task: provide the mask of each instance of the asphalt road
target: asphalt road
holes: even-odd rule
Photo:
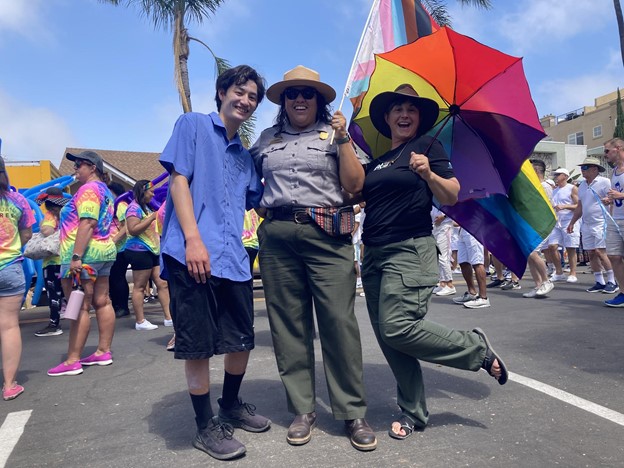
[[[23,356],[18,378],[27,391],[13,402],[0,401],[0,466],[15,467],[127,467],[216,466],[225,463],[238,467],[363,467],[404,466],[425,467],[624,466],[624,309],[605,308],[601,301],[611,296],[584,292],[594,282],[590,274],[579,274],[579,284],[558,284],[547,299],[524,299],[521,294],[531,287],[530,280],[522,280],[522,291],[490,291],[491,308],[472,310],[453,304],[449,298],[434,298],[427,318],[460,329],[483,328],[513,373],[507,385],[501,386],[484,372],[474,373],[423,363],[430,418],[428,428],[401,442],[387,437],[387,430],[397,411],[393,377],[382,356],[368,322],[364,298],[356,297],[356,309],[361,328],[369,408],[367,418],[378,435],[378,449],[364,454],[353,449],[343,431],[343,424],[331,418],[319,350],[317,360],[318,425],[309,444],[299,447],[289,446],[284,439],[292,417],[287,411],[283,389],[276,370],[262,291],[256,291],[256,344],[242,389],[243,399],[256,405],[259,412],[271,418],[274,426],[266,433],[252,434],[237,430],[236,435],[247,447],[247,455],[237,461],[219,462],[190,446],[194,431],[193,413],[185,384],[183,365],[165,350],[171,328],[140,332],[133,330],[133,318],[118,319],[114,341],[114,362],[112,366],[86,368],[82,376],[49,378],[45,371],[63,360],[69,333],[54,337],[34,337],[34,332],[46,322],[47,308],[31,309],[22,313]],[[222,390],[222,357],[213,358],[213,403]],[[94,352],[98,332],[94,321],[84,355]],[[162,313],[153,304],[145,310],[150,321],[162,324]]]

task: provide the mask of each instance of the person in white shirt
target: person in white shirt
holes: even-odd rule
[[[540,258],[539,253],[542,252],[547,260],[552,262],[548,247],[549,237],[546,237],[534,250],[528,257],[528,267],[535,284],[535,288],[523,294],[523,297],[528,298],[544,297],[554,288],[554,284],[550,280],[545,262]],[[549,182],[545,180],[545,172],[546,166],[543,160],[533,159],[530,161],[550,202],[551,201],[553,188]]]
[[[453,221],[444,214],[444,213],[434,206],[432,207],[431,216],[433,225],[433,229],[432,233],[436,241],[439,252],[438,258],[439,278],[438,286],[434,288],[433,293],[439,296],[448,296],[456,293],[456,289],[453,284],[451,265],[451,240]]]
[[[557,168],[552,175],[557,187],[553,190],[552,197],[553,208],[557,214],[557,222],[549,238],[549,247],[555,262],[555,272],[551,277],[551,281],[555,282],[560,281],[566,281],[570,283],[576,283],[578,280],[576,276],[576,267],[577,259],[576,250],[579,246],[580,242],[580,230],[579,226],[575,226],[574,231],[569,234],[566,229],[569,223],[577,206],[578,200],[578,189],[575,185],[567,183],[570,176],[568,169],[563,168]],[[568,278],[563,274],[561,260],[558,248],[561,246],[567,250],[570,271]]]
[[[607,225],[606,248],[608,257],[611,262],[616,279],[619,284],[624,284],[624,205],[624,140],[618,138],[614,138],[604,143],[605,150],[604,151],[608,164],[614,169],[611,178],[611,187],[607,197],[603,201],[610,205],[611,213],[612,218],[608,219]],[[612,307],[624,307],[624,294],[621,292],[612,299],[604,301],[605,305]]]
[[[610,180],[598,174],[606,171],[597,158],[587,157],[580,165],[584,179],[578,187],[578,203],[567,229],[567,233],[573,233],[576,221],[582,219],[581,233],[583,248],[589,252],[590,263],[595,279],[595,284],[586,291],[591,293],[600,292],[611,294],[620,289],[615,283],[615,279],[611,264],[606,253],[606,226],[607,212],[602,199],[607,197],[611,186]],[[602,270],[606,271],[607,276],[606,283]]]

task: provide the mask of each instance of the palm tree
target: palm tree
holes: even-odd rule
[[[189,35],[186,26],[187,22],[195,22],[200,24],[211,15],[215,13],[217,9],[225,0],[99,0],[100,2],[107,3],[117,6],[121,5],[128,6],[134,5],[140,10],[140,14],[153,22],[155,29],[162,29],[173,32],[174,72],[174,76],[182,107],[184,113],[192,111],[191,94],[188,69],[189,43],[192,40],[202,44],[211,54],[215,62],[217,75],[230,68],[229,62],[217,56],[208,45],[200,40]],[[239,134],[244,145],[250,146],[254,131],[255,118],[253,116],[239,128]]]
[[[619,0],[614,0],[614,7],[616,15],[620,41],[620,45],[623,64],[624,64],[624,17],[622,11],[621,5]]]
[[[451,19],[446,8],[447,1],[440,0],[421,0],[421,2],[429,12],[434,20],[441,26],[450,26],[451,22]],[[464,5],[472,5],[483,8],[488,9],[492,7],[490,0],[457,0]]]

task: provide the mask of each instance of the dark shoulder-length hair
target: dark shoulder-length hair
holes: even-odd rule
[[[316,122],[320,122],[328,124],[331,122],[331,109],[330,105],[320,93],[316,92],[317,105]],[[281,133],[284,129],[287,122],[288,124],[288,117],[285,108],[285,96],[283,92],[280,96],[280,108],[275,120],[275,124],[277,127],[277,133]]]
[[[144,200],[144,196],[147,191],[150,187],[149,188],[150,181],[143,179],[136,182],[133,188],[133,194],[135,200],[143,210],[146,214],[148,211],[148,207]]]

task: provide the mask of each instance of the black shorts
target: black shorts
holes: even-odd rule
[[[212,276],[205,284],[199,283],[188,273],[187,266],[167,255],[162,255],[169,276],[168,281],[170,296],[170,309],[176,334],[175,359],[207,359],[215,355],[245,351],[249,351],[255,347],[253,324],[253,280],[238,282]]]
[[[151,270],[155,267],[159,266],[159,256],[154,254],[149,251],[144,251],[124,250],[125,260],[131,265],[131,269],[135,271],[146,270]]]

